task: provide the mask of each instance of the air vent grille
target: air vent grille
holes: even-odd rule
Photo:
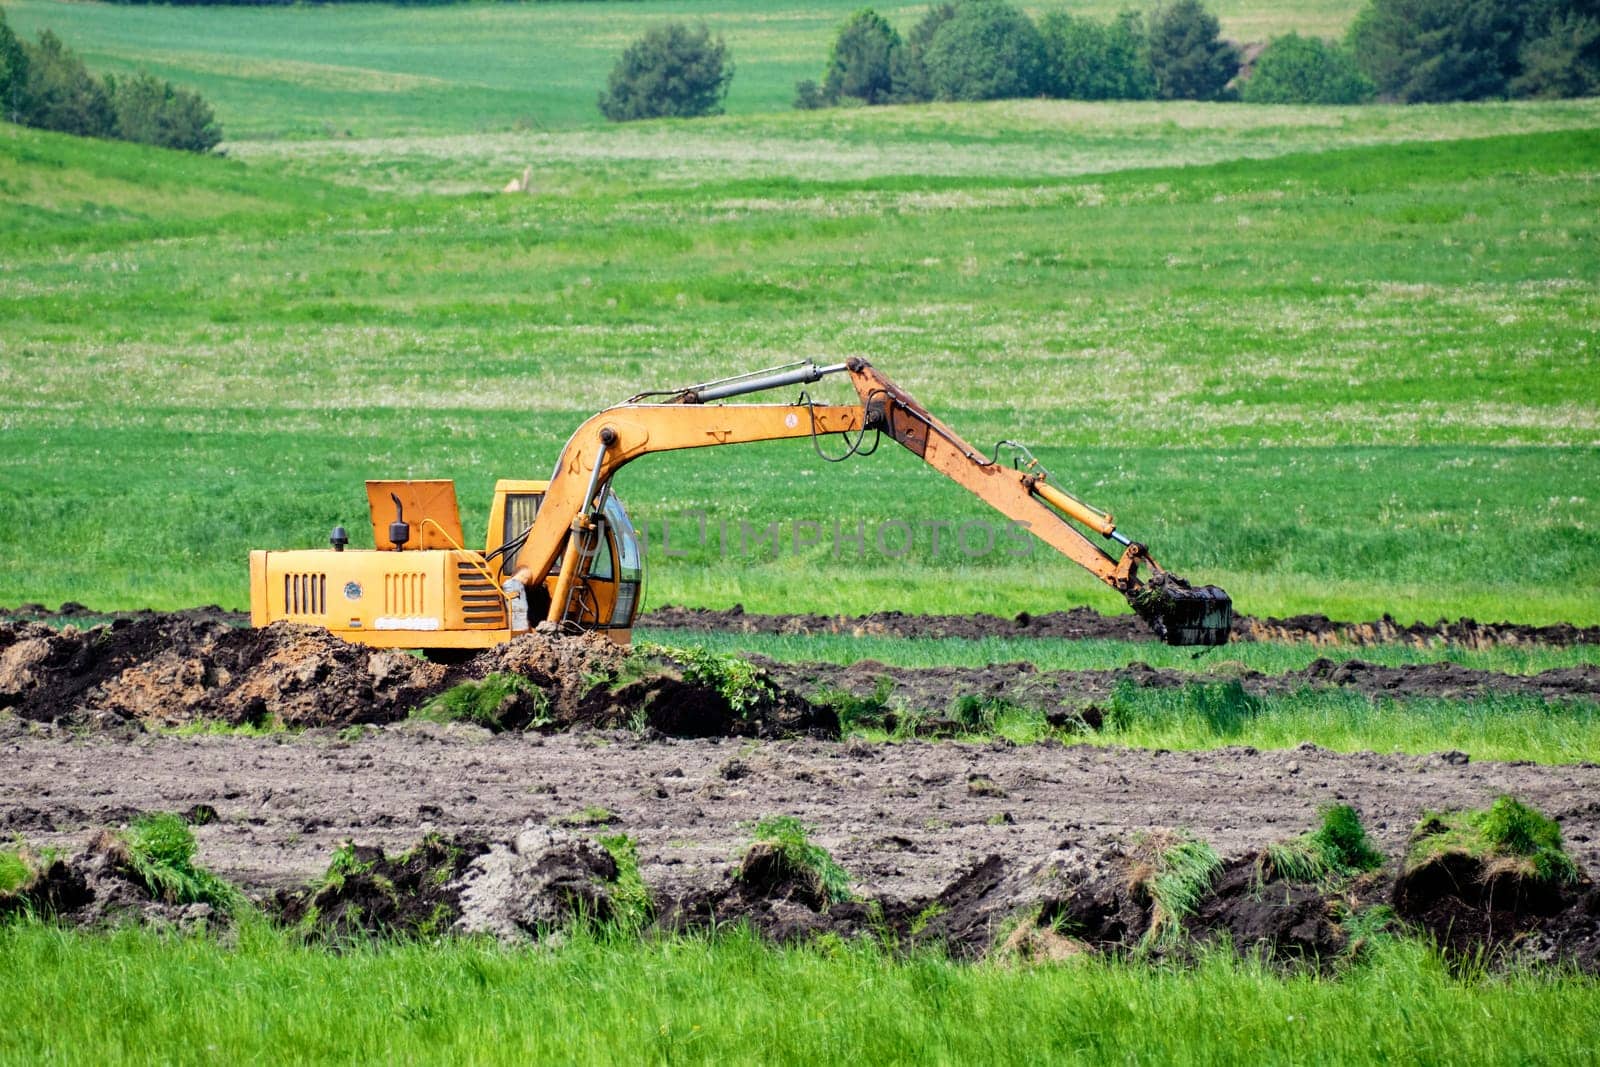
[[[384,576],[384,615],[392,617],[415,617],[425,615],[425,575],[418,573],[389,573]]]
[[[504,599],[494,585],[488,581],[480,567],[466,560],[459,560],[458,565],[457,580],[464,623],[472,627],[498,628],[507,625]]]
[[[303,616],[322,615],[326,613],[326,574],[316,573],[285,573],[284,578],[284,606],[286,614]]]

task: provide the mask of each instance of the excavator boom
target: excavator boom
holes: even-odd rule
[[[624,465],[649,453],[792,438],[876,432],[889,436],[931,466],[1121,593],[1159,636],[1171,644],[1214,645],[1227,642],[1232,622],[1231,599],[1217,586],[1195,587],[1160,567],[1144,546],[1119,534],[1112,518],[1049,483],[1047,471],[1020,446],[1013,446],[1027,460],[1009,467],[977,450],[866,361],[853,359],[826,368],[807,363],[661,394],[645,394],[591,416],[573,434],[559,457],[538,513],[515,559],[516,571],[523,581],[548,573],[561,561],[546,618],[559,623],[570,614],[580,566],[613,475]],[[847,373],[861,401],[858,405],[772,404],[707,405],[711,401],[815,380],[834,373]],[[1074,523],[1115,543],[1121,550],[1115,557],[1088,538]]]

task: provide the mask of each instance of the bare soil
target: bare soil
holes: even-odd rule
[[[1120,860],[1145,834],[1184,826],[1242,864],[1265,845],[1311,828],[1320,806],[1354,803],[1383,851],[1396,861],[1414,824],[1426,809],[1481,807],[1508,791],[1559,819],[1576,861],[1590,870],[1600,858],[1600,768],[1464,762],[1458,752],[1416,757],[1334,753],[1308,746],[1276,753],[1234,748],[1202,753],[1147,752],[1085,746],[936,743],[885,745],[812,740],[643,739],[632,733],[583,729],[549,736],[416,724],[373,728],[357,741],[322,731],[275,737],[69,734],[59,728],[13,720],[0,749],[8,772],[0,780],[0,830],[24,833],[33,844],[80,851],[100,826],[119,823],[135,811],[211,805],[220,817],[197,828],[201,862],[258,893],[294,892],[322,875],[341,840],[404,855],[428,834],[471,845],[474,863],[500,849],[503,878],[555,889],[513,892],[514,900],[567,900],[558,887],[575,884],[572,864],[540,867],[556,840],[515,848],[536,832],[626,833],[637,841],[641,869],[664,927],[748,917],[775,938],[867,929],[878,920],[909,929],[937,903],[943,910],[923,924],[924,934],[976,955],[1004,936],[1022,912],[1093,908],[1093,886],[1127,885]],[[733,877],[756,818],[771,814],[797,815],[852,875],[861,902],[820,910],[793,892],[764,892]],[[1333,900],[1302,890],[1262,913],[1225,875],[1194,929],[1256,935],[1279,957],[1321,953],[1340,943]],[[1585,886],[1551,912],[1498,923],[1507,944],[1524,944],[1552,959],[1591,960],[1600,935],[1600,900]],[[1137,943],[1149,923],[1148,902],[1104,895],[1106,945]],[[1452,929],[1481,902],[1440,893],[1437,910],[1410,900],[1406,909],[1429,929]],[[482,929],[532,928],[557,905],[508,912],[507,896],[488,894]]]

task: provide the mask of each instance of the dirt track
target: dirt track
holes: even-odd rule
[[[1404,836],[1426,808],[1477,807],[1508,791],[1560,819],[1576,860],[1593,870],[1600,860],[1600,768],[1466,763],[1459,754],[1412,757],[1337,754],[1312,748],[1260,753],[1247,749],[1168,753],[1089,747],[934,744],[874,745],[828,742],[641,741],[630,734],[588,731],[554,736],[488,735],[471,727],[388,727],[352,743],[317,734],[270,740],[239,737],[44,738],[16,728],[0,745],[7,772],[0,781],[0,833],[22,833],[35,842],[77,847],[95,826],[118,822],[135,810],[214,805],[221,819],[198,830],[202,861],[250,886],[287,886],[321,871],[341,838],[403,849],[429,830],[492,839],[509,838],[527,819],[544,824],[599,806],[617,815],[613,827],[638,839],[645,878],[659,894],[686,894],[725,879],[755,817],[791,813],[819,827],[818,838],[873,895],[906,898],[936,893],[962,870],[992,853],[1027,864],[1069,845],[1094,855],[1152,828],[1188,827],[1226,853],[1238,854],[1309,828],[1319,806],[1342,800],[1356,805],[1384,851],[1397,856]]]

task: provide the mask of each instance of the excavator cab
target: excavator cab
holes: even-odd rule
[[[583,545],[569,618],[585,629],[605,630],[623,639],[630,630],[642,598],[644,575],[644,547],[621,500],[608,491],[591,534]],[[490,515],[485,555],[502,584],[514,576],[518,554],[531,530],[549,485],[544,481],[498,480]],[[526,583],[526,612],[533,623],[545,618],[566,552],[557,556],[544,578]]]

